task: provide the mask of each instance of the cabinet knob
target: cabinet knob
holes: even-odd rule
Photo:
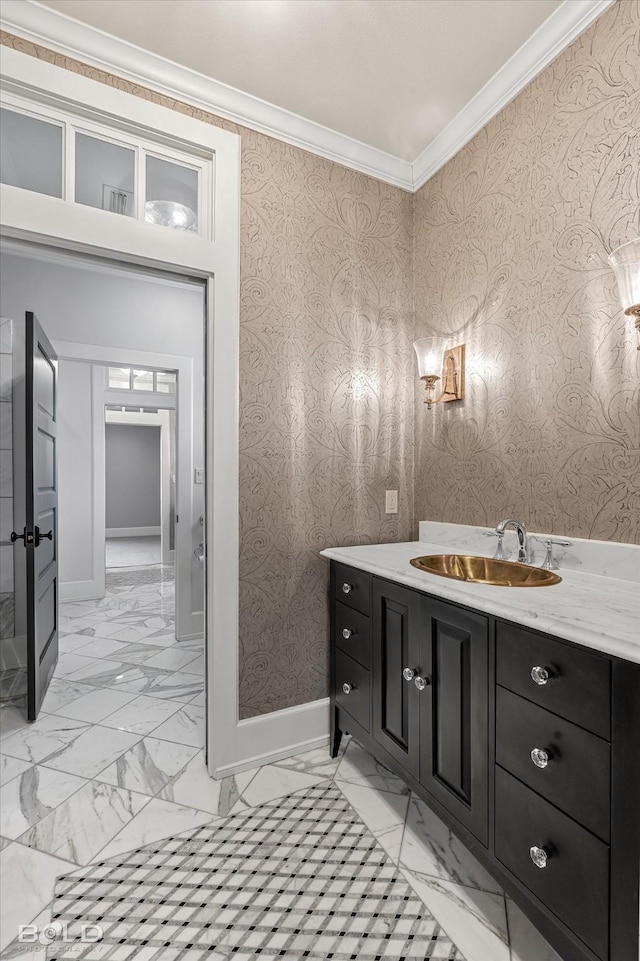
[[[423,691],[429,684],[430,680],[421,676],[416,676],[414,682],[416,687],[419,691]]]
[[[531,859],[535,866],[541,869],[545,869],[551,854],[543,847],[535,846],[535,845],[530,848],[529,854]]]
[[[342,686],[342,690],[345,695],[349,695],[354,689],[355,691],[355,685],[345,682]]]
[[[353,636],[354,632],[354,631],[348,628],[344,628],[342,631],[342,636],[345,640],[348,639]]]
[[[548,670],[541,666],[534,666],[531,670],[531,677],[534,682],[539,685],[546,685],[549,679],[550,675]]]
[[[404,680],[408,682],[414,680],[415,676],[415,671],[408,667],[403,670],[402,675]]]
[[[531,760],[536,767],[543,769],[548,765],[550,758],[549,752],[543,749],[535,748],[530,752]]]
[[[352,591],[353,587],[352,585],[346,582],[345,581],[342,585],[342,591],[344,594],[348,594]]]

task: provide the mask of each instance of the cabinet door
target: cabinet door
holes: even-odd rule
[[[422,675],[424,666],[420,664],[420,635],[425,618],[425,596],[404,587],[374,577],[372,604],[372,631],[373,737],[411,774],[417,778],[419,771],[419,692],[413,680],[403,679],[403,670],[408,669],[418,676]]]
[[[453,605],[428,599],[428,622],[422,638],[423,648],[420,655],[431,682],[420,695],[420,781],[449,811],[483,843],[488,842],[488,619],[482,615],[462,610]]]

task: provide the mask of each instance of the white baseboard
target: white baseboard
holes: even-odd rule
[[[104,598],[105,594],[104,587],[98,584],[93,580],[88,580],[64,583],[59,582],[59,600],[61,603],[73,601],[79,601],[100,599]]]
[[[210,742],[209,751],[213,761],[212,772],[214,778],[223,778],[245,770],[328,745],[329,739],[329,698],[316,701],[240,721],[236,724],[233,753],[236,758],[216,764],[215,759],[221,746]]]
[[[106,538],[136,537],[145,536],[157,536],[161,535],[161,526],[152,526],[150,527],[111,528],[106,529],[105,534]]]

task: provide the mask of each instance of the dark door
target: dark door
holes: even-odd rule
[[[488,785],[487,780],[488,758],[488,622],[486,617],[429,598],[428,621],[423,637],[422,663],[431,680],[420,699],[420,781],[426,789],[483,843],[487,844],[488,822]]]
[[[378,578],[373,578],[372,616],[373,666],[373,738],[411,774],[417,778],[419,771],[419,701],[424,693],[423,674],[427,667],[420,662],[422,624],[426,623],[424,611],[426,598],[422,594]]]
[[[58,658],[57,513],[57,449],[56,445],[57,423],[57,368],[56,355],[33,313],[26,312],[26,360],[25,364],[26,420],[26,525],[24,531],[12,539],[22,538],[26,552],[28,719],[32,721],[36,719]]]

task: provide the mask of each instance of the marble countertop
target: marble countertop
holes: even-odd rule
[[[352,547],[329,548],[320,552],[324,556],[439,597],[578,643],[592,649],[640,663],[640,587],[632,580],[560,568],[558,572],[562,578],[561,584],[538,588],[515,588],[466,583],[423,572],[410,566],[410,559],[426,554],[453,553],[451,542],[438,544],[425,537],[420,541]],[[457,548],[457,552],[492,555],[495,545],[490,543],[490,550]]]

